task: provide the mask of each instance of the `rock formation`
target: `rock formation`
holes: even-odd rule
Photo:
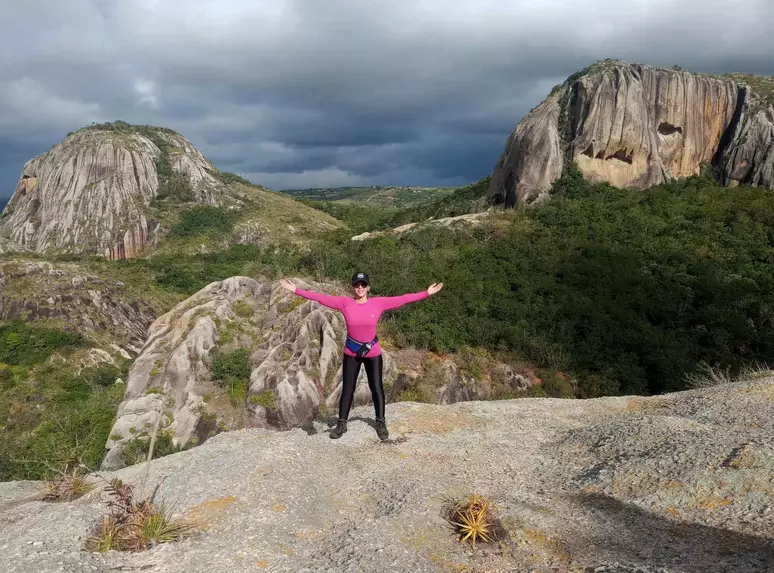
[[[487,219],[488,213],[471,213],[462,215],[435,219],[431,219],[421,222],[414,222],[405,224],[386,231],[382,231],[364,232],[351,238],[352,241],[361,241],[383,236],[391,235],[393,236],[400,235],[408,231],[429,226],[434,226],[453,227],[462,224],[467,224],[471,226],[479,225],[483,220]]]
[[[191,143],[177,133],[164,128],[134,127],[119,123],[98,125],[78,130],[49,151],[25,163],[20,181],[0,221],[0,230],[4,230],[13,241],[22,247],[37,252],[49,251],[94,254],[103,254],[110,258],[130,258],[140,253],[155,229],[155,222],[148,219],[148,204],[159,193],[160,183],[182,177],[180,184],[190,186],[193,200],[202,203],[215,204],[224,184],[212,174],[218,171]]]
[[[444,406],[406,402],[387,406],[387,418],[392,440],[381,444],[369,423],[370,407],[355,408],[347,434],[337,441],[328,438],[329,427],[320,421],[282,434],[254,428],[219,434],[201,446],[151,461],[147,476],[145,463],[88,477],[95,489],[75,501],[60,503],[35,501],[41,482],[0,482],[0,533],[5,573],[25,573],[49,571],[252,572],[507,572],[690,573],[715,571],[769,573],[774,559],[774,429],[774,378],[760,379],[653,397],[623,396],[587,400],[533,399],[467,402]],[[198,528],[184,541],[159,544],[147,551],[92,553],[83,550],[84,539],[108,512],[105,484],[117,476]],[[462,544],[443,514],[447,500],[462,500],[472,494],[486,495],[500,524],[497,543]]]
[[[159,309],[152,301],[142,299],[132,294],[121,281],[105,279],[75,264],[10,259],[0,262],[0,321],[19,319],[30,321],[45,319],[59,321],[81,333],[94,344],[105,350],[122,355],[128,358],[137,356],[146,339],[148,328],[158,315]]]
[[[774,187],[774,111],[768,93],[757,94],[749,84],[756,84],[754,75],[747,82],[606,59],[571,77],[520,121],[509,137],[504,151],[494,169],[489,193],[508,207],[531,202],[548,192],[552,183],[569,163],[575,162],[587,180],[609,183],[622,188],[643,188],[677,178],[698,174],[705,165],[717,167],[723,185],[734,186],[740,184]],[[759,82],[768,91],[768,84]]]
[[[190,254],[227,249],[237,243],[306,245],[314,235],[341,227],[341,222],[286,195],[272,192],[233,174],[221,172],[182,136],[167,128],[130,125],[122,122],[88,126],[72,134],[48,152],[33,159],[25,165],[15,192],[0,217],[0,253],[22,251],[100,255],[112,260],[133,258],[168,248],[167,253]],[[170,239],[170,233],[186,211],[202,205],[220,207],[234,216],[233,230],[220,230],[218,236],[191,236],[184,240]]]
[[[250,277],[234,277],[210,284],[157,319],[149,328],[147,341],[129,372],[126,390],[106,446],[105,468],[118,468],[128,463],[122,454],[127,443],[146,438],[158,427],[178,448],[198,444],[220,431],[249,427],[285,430],[307,424],[316,417],[336,414],[341,390],[341,354],[346,329],[341,313],[289,293],[276,282],[260,282]],[[451,356],[429,359],[419,351],[384,351],[384,383],[389,402],[408,396],[438,403],[448,403],[528,389],[535,377],[518,373],[506,365],[478,356],[469,357],[466,362],[480,361],[475,369],[482,374],[476,377],[457,365]],[[216,356],[233,371],[241,358],[242,380],[219,381],[214,373]],[[357,381],[354,405],[372,404],[364,368]],[[331,293],[338,289],[330,285],[310,284],[297,280],[299,287]],[[233,389],[243,386],[243,394]]]

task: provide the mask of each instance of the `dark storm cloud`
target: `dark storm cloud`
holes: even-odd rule
[[[182,5],[158,0],[71,0],[67,2],[3,0],[0,29],[0,196],[13,189],[25,160],[45,151],[70,131],[94,121],[125,121],[168,126],[181,132],[221,168],[239,173],[272,188],[366,184],[462,185],[489,174],[509,134],[523,115],[569,74],[605,57],[712,72],[742,71],[774,75],[774,40],[767,29],[774,16],[774,4],[766,0],[729,1],[649,0],[524,1],[520,0],[358,2],[353,0],[191,0]]]

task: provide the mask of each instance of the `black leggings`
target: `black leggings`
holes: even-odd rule
[[[369,385],[371,391],[377,419],[383,419],[385,415],[385,400],[382,379],[383,362],[381,354],[373,357],[360,358],[344,354],[343,359],[343,381],[339,407],[339,418],[346,420],[351,407],[357,379],[362,364],[364,365]]]

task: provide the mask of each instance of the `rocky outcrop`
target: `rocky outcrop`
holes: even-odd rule
[[[739,121],[729,135],[730,144],[717,162],[725,184],[733,187],[742,184],[771,187],[774,180],[774,108],[760,105],[758,99],[749,95],[742,108],[746,111],[745,121]]]
[[[744,184],[774,187],[774,109],[748,86],[729,79],[618,61],[606,60],[572,76],[522,119],[508,139],[505,150],[494,169],[489,193],[508,207],[531,202],[548,192],[552,183],[572,161],[576,163],[587,180],[598,182],[604,181],[621,188],[643,188],[677,178],[699,174],[704,164],[717,167],[723,183],[730,186]]]
[[[291,300],[292,295],[276,284],[262,283],[247,277],[233,277],[209,285],[162,316],[151,326],[147,343],[129,373],[124,401],[120,405],[107,447],[109,451],[103,463],[104,467],[119,467],[125,463],[120,453],[126,442],[149,434],[162,416],[161,429],[170,434],[175,444],[189,444],[207,422],[206,414],[217,416],[220,428],[254,426],[283,429],[299,425],[315,416],[323,399],[323,385],[337,367],[342,325],[334,312]],[[223,356],[235,356],[239,349],[248,349],[246,379],[237,381],[249,389],[236,406],[229,409],[224,389],[213,379],[212,370],[216,352]]]
[[[0,220],[0,230],[21,247],[38,252],[59,252],[103,254],[110,258],[128,258],[138,255],[152,235],[156,223],[148,219],[148,205],[160,192],[160,183],[179,177],[178,184],[190,186],[192,200],[202,203],[216,204],[219,191],[225,186],[212,173],[218,171],[186,139],[168,129],[130,126],[123,124],[108,124],[81,129],[68,137],[49,151],[25,163],[20,181]]]
[[[149,221],[143,216],[141,216],[139,222],[129,228],[124,234],[121,240],[110,247],[105,249],[104,256],[110,260],[118,260],[138,257],[149,242],[154,247],[156,243],[151,240],[153,232],[159,227],[155,221]]]
[[[364,232],[351,238],[352,241],[361,241],[382,236],[391,235],[395,236],[400,235],[408,231],[429,226],[436,226],[451,227],[460,224],[468,224],[472,226],[480,224],[482,220],[487,219],[488,213],[471,213],[452,217],[447,217],[427,220],[419,223],[415,222],[405,224],[386,231],[382,231]]]
[[[35,321],[43,319],[59,321],[69,329],[74,329],[102,348],[129,358],[137,356],[147,337],[147,330],[158,314],[158,309],[150,302],[133,295],[121,281],[105,279],[77,265],[13,259],[0,262],[0,321],[17,320]]]
[[[25,195],[33,193],[37,190],[38,182],[37,176],[24,174],[18,184],[18,191],[23,195]]]
[[[103,468],[115,468],[133,462],[122,454],[128,443],[147,439],[157,427],[175,446],[185,447],[201,443],[217,432],[247,427],[286,430],[305,425],[317,417],[336,415],[341,389],[341,364],[345,327],[341,313],[289,293],[276,282],[261,282],[248,277],[235,277],[212,283],[158,318],[149,328],[147,341],[129,372],[125,394],[107,442]],[[531,374],[520,375],[490,357],[471,354],[460,357],[467,367],[456,365],[453,356],[432,358],[426,351],[384,350],[384,383],[389,402],[406,399],[445,403],[511,393],[529,388],[535,380]],[[373,403],[364,368],[358,377],[354,399],[355,406]],[[301,288],[335,293],[335,287],[295,280]]]
[[[389,404],[386,414],[391,440],[381,443],[369,423],[370,407],[355,408],[347,434],[331,441],[327,424],[319,421],[282,434],[252,428],[218,435],[200,447],[153,460],[147,471],[144,464],[86,477],[96,487],[81,498],[63,504],[35,501],[41,482],[0,482],[0,536],[3,540],[4,572],[17,573],[52,571],[251,572],[436,572],[505,573],[530,571],[624,573],[770,572],[774,557],[774,418],[771,414],[774,378],[760,379],[653,397],[623,396],[585,400],[535,399],[466,402],[445,406],[411,403]],[[160,544],[147,551],[93,553],[82,550],[84,539],[108,512],[105,485],[116,476],[198,528],[184,541]],[[496,542],[461,543],[445,516],[445,505],[473,494],[486,496],[497,520],[489,530]]]

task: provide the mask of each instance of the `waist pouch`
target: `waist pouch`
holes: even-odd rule
[[[365,356],[378,341],[378,337],[374,337],[374,339],[370,342],[364,343],[347,336],[346,340],[345,347],[356,354],[356,356],[361,357]]]

